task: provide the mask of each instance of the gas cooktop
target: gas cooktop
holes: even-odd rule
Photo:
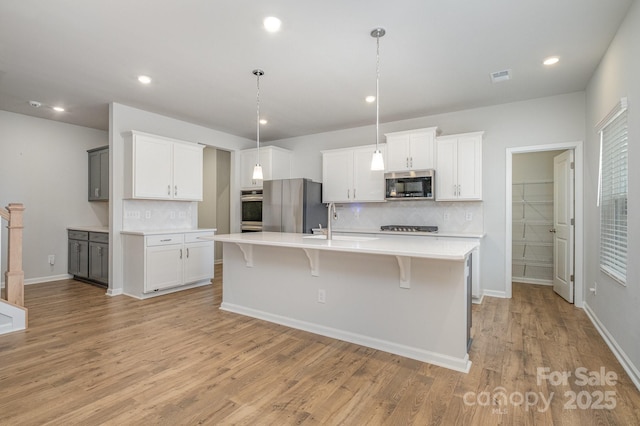
[[[426,226],[404,225],[385,225],[381,227],[381,231],[405,232],[425,232],[434,233],[438,231],[438,226]]]

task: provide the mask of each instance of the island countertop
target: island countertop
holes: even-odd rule
[[[378,236],[366,237],[339,235],[334,235],[332,240],[326,240],[323,235],[292,233],[264,232],[251,232],[249,233],[241,233],[217,235],[207,238],[216,241],[243,244],[284,247],[375,254],[458,261],[466,259],[464,258],[479,245],[475,242],[462,240],[458,241],[449,241],[425,239],[407,240],[409,239],[390,236]]]

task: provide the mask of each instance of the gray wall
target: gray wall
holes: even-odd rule
[[[110,281],[108,294],[115,295],[122,293],[123,285],[123,266],[121,232],[123,228],[123,192],[124,144],[123,133],[131,130],[135,130],[187,141],[196,142],[230,151],[232,151],[231,160],[231,173],[235,175],[239,160],[233,152],[237,150],[246,149],[253,145],[252,141],[190,123],[116,103],[111,103],[110,108],[110,130],[109,134],[111,178],[110,199]],[[232,217],[237,214],[239,207],[239,196],[237,201],[231,203],[230,209]],[[239,187],[232,180],[231,185],[231,193],[239,193]]]
[[[585,171],[585,253],[587,261],[585,273],[587,288],[597,284],[597,296],[586,291],[586,309],[609,335],[613,344],[618,346],[625,357],[634,365],[636,386],[640,386],[640,266],[637,261],[640,256],[640,223],[637,219],[640,208],[640,168],[633,165],[640,164],[640,110],[638,102],[640,98],[640,3],[636,1],[632,5],[623,23],[587,87]],[[599,139],[595,127],[622,97],[628,97],[629,104],[628,115],[629,156],[628,243],[627,287],[617,284],[599,269],[599,210],[596,205],[599,152]]]
[[[585,125],[585,97],[583,91],[571,94],[474,109],[382,124],[381,133],[435,126],[439,128],[444,135],[484,130],[483,155],[483,209],[485,237],[483,241],[482,268],[482,287],[493,295],[506,296],[505,262],[511,262],[506,257],[505,242],[506,198],[505,194],[506,178],[506,148],[583,141]],[[296,177],[307,177],[320,181],[322,174],[320,150],[370,144],[375,136],[374,126],[363,127],[277,141],[272,144],[293,150],[292,175]],[[363,204],[361,209],[367,209],[367,205]]]
[[[23,250],[23,267],[26,284],[67,278],[67,227],[84,225],[103,226],[108,225],[108,204],[103,202],[88,202],[88,160],[86,150],[108,144],[107,132],[4,111],[0,111],[0,207],[5,207],[11,202],[23,203],[26,209],[24,213]],[[7,237],[6,222],[3,221],[2,242],[2,281],[6,268],[6,241]],[[55,255],[55,265],[50,266],[47,259],[50,254]]]

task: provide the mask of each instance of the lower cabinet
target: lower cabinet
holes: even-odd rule
[[[68,273],[77,279],[90,282],[104,286],[108,286],[109,280],[109,258],[108,233],[100,232],[93,232],[78,230],[68,230]]]
[[[167,293],[189,287],[195,284],[208,283],[214,276],[214,242],[200,237],[213,236],[213,231],[147,235],[133,234],[123,234],[124,250],[124,287],[125,293],[135,297],[143,298]]]

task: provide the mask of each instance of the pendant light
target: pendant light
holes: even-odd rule
[[[252,179],[257,180],[263,180],[263,172],[262,168],[260,164],[259,145],[260,133],[260,86],[259,82],[260,80],[260,76],[264,75],[264,71],[260,69],[254,69],[253,72],[257,79],[257,129],[256,133],[257,161],[254,167],[253,172]]]
[[[383,28],[377,28],[371,31],[371,36],[376,38],[377,45],[376,66],[376,149],[373,155],[371,163],[371,170],[375,171],[380,170],[384,170],[384,158],[378,146],[379,142],[379,43],[380,37],[384,36],[386,32]]]

